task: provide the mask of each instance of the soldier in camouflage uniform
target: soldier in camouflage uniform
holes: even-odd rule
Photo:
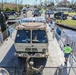
[[[26,73],[23,75],[35,75],[37,73],[42,71],[43,67],[42,64],[39,68],[35,68],[33,67],[34,63],[35,62],[31,61],[30,62],[29,61],[30,57],[29,55],[26,60],[26,64],[25,65],[26,69]],[[29,64],[27,63],[29,62]]]
[[[0,11],[0,24],[2,32],[4,32],[7,28],[6,20],[4,15],[3,12]]]

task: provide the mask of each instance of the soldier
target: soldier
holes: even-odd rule
[[[4,32],[7,28],[6,20],[4,15],[3,12],[0,11],[0,24],[2,32]]]
[[[38,68],[35,68],[33,67],[34,63],[35,62],[31,61],[28,63],[28,62],[30,58],[30,57],[29,55],[26,59],[26,65],[25,63],[26,70],[26,74],[24,75],[35,75],[37,73],[42,71],[43,70],[43,66],[42,65]]]

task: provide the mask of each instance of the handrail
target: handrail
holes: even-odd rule
[[[76,66],[74,67],[73,68],[73,63],[71,64],[72,61],[76,62],[75,56],[76,57],[73,52],[71,55],[70,53],[70,56],[72,60],[69,60],[69,62],[71,66],[69,67],[63,67],[66,68],[72,68],[73,71],[75,75],[76,75],[76,69],[75,71],[76,67]],[[63,51],[63,48],[65,44],[61,38],[61,36],[59,36],[56,32],[56,36],[60,39],[56,41],[59,41],[57,42],[61,41],[61,42],[60,46],[62,51]],[[70,39],[72,42],[71,48],[73,46],[73,42],[75,46],[75,42],[71,39]],[[65,33],[63,33],[67,35],[64,35],[69,38],[70,37]],[[61,44],[63,44],[63,47],[61,47]],[[69,75],[69,74],[68,73],[68,75]]]
[[[69,45],[73,48],[73,45],[75,48],[76,42],[74,41],[70,38],[69,37],[65,32],[63,33],[67,35],[65,35],[67,38],[67,42],[69,38],[70,42],[71,41],[73,42]],[[60,37],[56,32],[56,34],[59,39],[58,43],[60,40],[63,44],[64,46],[65,44],[61,38],[61,34]],[[75,51],[74,48],[73,51]],[[61,47],[61,46],[60,45],[60,47]]]
[[[72,56],[74,55],[70,54],[71,56],[74,60],[76,63],[76,59]]]
[[[0,68],[14,68],[19,69],[17,66],[0,66]],[[68,66],[63,66],[63,68],[76,68],[76,67]],[[58,67],[42,67],[45,68],[60,68]]]
[[[5,40],[10,36],[11,38],[12,32],[10,32],[10,35],[8,32],[10,27],[11,28],[15,29],[18,24],[19,26],[19,23],[17,21],[16,23],[10,26],[9,25],[9,29],[8,27],[2,34],[1,32],[2,36],[0,37],[2,37],[1,41],[2,41],[0,44],[1,46]]]
[[[44,71],[48,69],[50,73],[50,70],[53,71],[55,69],[55,71],[57,71],[56,75],[63,75],[63,70],[66,68],[69,69],[72,68],[75,74],[76,75],[76,73],[74,69],[76,69],[76,67],[67,67],[67,66],[64,66],[61,70],[58,67],[44,67],[43,71],[42,71],[43,74],[43,71]],[[21,75],[22,74],[22,69],[21,69],[15,66],[15,67],[2,66],[4,67],[0,66],[0,68],[5,68],[11,74],[11,73],[14,73],[14,75]],[[70,74],[67,74],[70,75]],[[46,69],[44,70],[44,69]],[[48,72],[47,73],[48,73]],[[44,75],[45,75],[45,74]]]
[[[76,46],[76,42],[71,38],[67,35],[65,31],[63,31],[65,35],[67,38],[67,43],[71,44],[70,45],[73,49],[74,51],[74,47],[76,51],[75,44]],[[70,40],[72,42],[69,43]],[[69,39],[69,40],[68,41],[68,39]]]

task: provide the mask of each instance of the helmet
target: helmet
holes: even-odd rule
[[[30,60],[29,65],[33,65],[34,63],[35,62],[31,61]]]
[[[69,46],[69,44],[66,45]]]

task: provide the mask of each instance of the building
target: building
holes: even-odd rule
[[[65,7],[67,8],[63,7],[58,7],[53,10],[57,11],[68,12],[73,11],[72,8]]]

